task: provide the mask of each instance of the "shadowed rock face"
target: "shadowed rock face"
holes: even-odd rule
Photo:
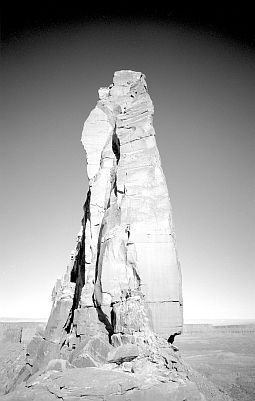
[[[78,399],[109,400],[205,400],[197,388],[188,378],[188,370],[182,362],[176,348],[170,344],[176,334],[180,334],[182,327],[182,306],[180,266],[177,258],[169,197],[155,140],[155,133],[152,123],[153,105],[148,94],[144,74],[132,71],[119,71],[114,74],[113,84],[108,88],[101,88],[98,94],[100,99],[84,124],[82,142],[87,154],[89,189],[85,203],[81,229],[65,275],[55,285],[52,296],[53,302],[52,310],[44,333],[33,338],[27,349],[27,360],[16,382],[15,399],[54,399],[73,400]]]

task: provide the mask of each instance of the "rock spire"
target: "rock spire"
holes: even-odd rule
[[[53,291],[53,305],[45,333],[47,348],[51,342],[61,355],[73,361],[75,350],[84,339],[92,338],[100,333],[107,334],[111,345],[146,341],[155,335],[171,340],[182,330],[182,305],[180,265],[177,256],[170,201],[157,147],[153,125],[153,105],[148,92],[144,74],[128,70],[115,72],[112,86],[99,89],[99,100],[85,122],[81,140],[86,152],[89,189],[85,203],[81,229],[66,273],[62,279],[57,281]],[[40,351],[33,362],[34,369],[40,368],[49,361]]]
[[[99,100],[85,122],[81,139],[87,155],[87,172],[89,179],[89,188],[85,204],[81,227],[66,273],[55,285],[52,295],[52,309],[45,331],[36,335],[28,346],[26,363],[10,388],[15,390],[8,399],[14,395],[29,400],[35,399],[50,400],[56,397],[64,400],[87,399],[112,401],[117,400],[177,400],[204,401],[203,397],[188,377],[188,369],[183,363],[176,348],[172,344],[175,335],[182,332],[182,302],[180,265],[178,259],[169,197],[157,147],[153,125],[153,105],[148,93],[144,74],[128,70],[115,72],[112,86],[99,89]]]
[[[114,73],[113,83],[110,87],[99,89],[99,101],[85,122],[82,137],[82,141],[87,157],[87,172],[89,180],[89,189],[84,208],[84,214],[76,248],[72,257],[73,261],[69,277],[62,282],[56,293],[56,299],[61,301],[66,285],[74,287],[73,304],[64,328],[68,334],[77,335],[84,334],[80,331],[92,320],[91,313],[100,318],[111,336],[115,334],[130,334],[142,332],[146,324],[156,335],[168,338],[180,333],[182,326],[182,304],[180,267],[176,251],[170,201],[157,147],[153,125],[153,105],[148,93],[144,73],[125,70]]]

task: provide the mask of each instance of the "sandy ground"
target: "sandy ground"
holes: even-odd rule
[[[186,334],[175,338],[175,345],[179,347],[184,361],[215,384],[236,401],[255,401],[255,334],[225,334],[217,335],[201,333],[200,334],[190,335]]]

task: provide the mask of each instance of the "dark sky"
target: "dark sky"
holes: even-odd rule
[[[108,4],[98,10],[75,4],[48,7],[46,2],[28,6],[9,2],[8,9],[2,13],[2,87],[1,170],[2,174],[1,213],[1,263],[0,316],[31,317],[47,317],[50,309],[50,293],[56,278],[63,274],[79,228],[87,187],[85,153],[80,142],[83,123],[97,102],[97,88],[111,84],[114,71],[121,69],[133,69],[146,74],[149,91],[155,106],[154,123],[157,141],[172,203],[183,277],[185,319],[206,318],[254,318],[255,297],[253,288],[254,278],[254,124],[255,62],[252,12],[241,7],[223,8],[158,8],[154,10],[127,5],[126,10],[120,9],[110,10]]]
[[[233,39],[240,42],[243,46],[247,45],[254,46],[254,23],[252,7],[241,3],[230,6],[222,5],[216,7],[214,3],[202,5],[180,5],[168,4],[145,5],[140,2],[117,3],[111,2],[106,2],[101,4],[89,2],[40,2],[8,2],[4,7],[2,13],[2,37],[8,41],[17,38],[21,35],[26,35],[35,31],[43,31],[50,28],[58,26],[77,26],[77,24],[92,23],[99,21],[103,21],[107,24],[118,21],[123,24],[131,23],[138,24],[147,21],[159,23],[172,24],[211,33],[219,37]]]

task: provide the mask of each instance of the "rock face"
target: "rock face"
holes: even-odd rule
[[[45,324],[41,322],[0,322],[0,396],[6,393],[10,390],[12,383],[16,381],[19,375],[21,370],[26,363],[26,347],[36,333],[42,332],[45,327]]]
[[[152,123],[153,107],[147,88],[144,75],[133,71],[119,71],[114,74],[113,84],[108,88],[101,88],[98,94],[100,99],[84,124],[82,141],[87,154],[89,189],[84,207],[84,215],[76,246],[71,256],[71,261],[63,278],[57,281],[52,294],[53,304],[51,313],[44,334],[38,333],[27,347],[27,359],[16,381],[11,388],[15,391],[5,396],[6,400],[47,400],[59,398],[65,400],[150,400],[201,401],[205,399],[188,377],[188,371],[182,362],[177,349],[171,343],[175,335],[180,333],[182,328],[182,304],[180,267],[176,251],[170,204],[166,183],[161,166]]]
[[[139,72],[129,71],[119,71],[114,74],[113,83],[109,88],[100,88],[99,93],[100,99],[85,122],[81,139],[87,154],[87,171],[89,179],[89,189],[84,207],[84,215],[81,229],[78,235],[76,247],[71,257],[71,262],[62,281],[58,281],[53,291],[53,306],[45,334],[45,340],[61,345],[61,353],[72,354],[72,350],[81,342],[102,332],[109,336],[112,344],[141,341],[153,333],[166,339],[180,333],[182,328],[182,304],[180,267],[176,251],[170,203],[166,184],[155,139],[155,133],[152,122],[153,105],[148,93],[144,75]]]
[[[80,242],[85,263],[84,276],[79,278],[82,288],[78,292],[81,298],[76,300],[83,308],[95,306],[103,312],[111,323],[113,332],[127,334],[141,331],[148,317],[150,326],[155,333],[166,338],[180,332],[182,327],[182,305],[180,268],[176,252],[169,197],[155,139],[155,133],[152,123],[153,105],[148,93],[144,75],[138,72],[128,71],[119,71],[114,74],[113,85],[99,90],[100,100],[85,122],[82,137],[82,142],[87,154],[90,188],[86,203],[85,214]],[[109,308],[114,318],[109,317]],[[75,268],[76,280],[78,275]]]

